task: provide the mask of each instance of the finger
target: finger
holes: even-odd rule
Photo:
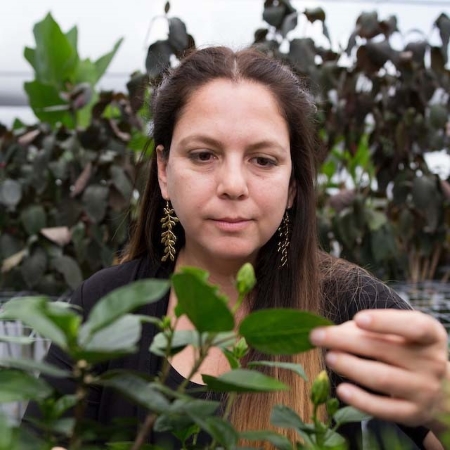
[[[429,345],[438,342],[446,342],[447,336],[445,329],[438,321],[431,316],[421,312],[409,310],[382,309],[378,310],[366,310],[358,312],[354,317],[355,322],[360,328],[374,332],[381,333],[387,333],[403,337],[412,342],[418,343],[422,345]]]
[[[354,407],[359,410],[377,418],[410,426],[416,426],[425,424],[432,419],[434,412],[429,409],[422,409],[413,403],[406,400],[389,397],[384,397],[374,394],[368,392],[363,389],[348,383],[342,383],[337,387],[336,392],[340,399],[349,405]]]
[[[437,348],[431,348],[413,343],[409,343],[402,337],[375,333],[359,329],[353,322],[349,322],[343,325],[332,327],[328,327],[315,331],[311,335],[311,340],[315,345],[319,345],[328,349],[343,352],[350,353],[368,358],[380,360],[392,365],[415,371],[425,371],[432,372],[436,369],[440,372],[445,369],[444,364],[445,354]]]
[[[371,390],[400,399],[404,399],[425,405],[437,403],[441,393],[441,383],[437,377],[423,375],[375,361],[363,359],[345,353],[329,352],[326,356],[326,360],[327,364],[332,370],[362,386]]]

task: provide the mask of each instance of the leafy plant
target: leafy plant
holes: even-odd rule
[[[248,367],[241,367],[241,360],[249,346],[268,354],[293,354],[312,348],[308,336],[313,327],[331,324],[326,319],[298,310],[273,309],[249,314],[235,331],[234,314],[225,297],[207,281],[208,273],[194,268],[184,268],[172,277],[172,285],[179,301],[175,319],[151,317],[131,313],[138,307],[158,300],[171,287],[168,281],[151,279],[138,281],[109,293],[95,305],[86,321],[82,323],[79,313],[68,308],[67,304],[47,301],[44,297],[16,298],[5,304],[0,319],[23,321],[65,351],[74,362],[72,372],[59,369],[47,363],[12,358],[0,360],[0,402],[31,400],[39,402],[43,417],[35,425],[43,430],[42,438],[29,439],[25,428],[7,424],[4,417],[0,422],[5,449],[47,448],[62,438],[68,439],[70,450],[81,448],[97,448],[92,441],[99,437],[83,417],[88,390],[92,385],[114,389],[149,411],[133,441],[110,442],[112,448],[133,449],[145,448],[146,437],[151,429],[169,431],[180,440],[183,448],[204,448],[195,444],[198,433],[202,430],[212,438],[207,448],[235,448],[240,438],[259,441],[267,440],[278,449],[346,449],[345,440],[335,431],[342,424],[367,418],[350,407],[340,408],[336,399],[330,398],[330,386],[326,372],[319,373],[310,393],[314,411],[311,424],[306,423],[293,411],[281,404],[274,408],[271,418],[273,426],[296,429],[303,442],[291,443],[282,435],[269,430],[248,430],[239,434],[228,421],[228,411],[238,395],[244,392],[268,392],[289,388],[278,380],[262,374],[256,368],[266,365],[277,365],[283,370],[291,370],[305,378],[302,366],[295,364],[259,361]],[[135,352],[142,324],[147,321],[155,323],[160,329],[149,350],[165,360],[160,374],[148,379],[147,375],[127,372],[123,370],[97,374],[92,367],[97,363]],[[223,417],[215,416],[219,402],[192,398],[186,390],[187,382],[194,374],[212,347],[219,347],[229,359],[233,368],[219,377],[202,375],[207,390],[228,393]],[[195,347],[196,357],[190,376],[174,391],[164,385],[169,368],[168,358],[188,345]],[[33,370],[52,377],[75,379],[77,386],[75,395],[57,396],[44,380],[33,378]],[[254,276],[250,265],[241,268],[236,285],[242,300],[254,285]],[[196,328],[191,331],[176,331],[176,321],[185,314]],[[325,424],[318,419],[317,409],[327,408],[329,419]],[[62,417],[68,408],[73,408],[73,415]],[[294,333],[285,333],[286,329],[293,329]]]
[[[441,14],[434,24],[441,37],[442,47],[430,44],[425,36],[420,42],[410,41],[404,33],[405,47],[399,51],[391,47],[391,37],[399,32],[395,15],[381,21],[376,12],[364,12],[358,18],[344,53],[319,46],[309,37],[290,38],[292,30],[296,29],[298,18],[303,16],[307,23],[322,22],[324,36],[329,40],[325,12],[320,8],[299,12],[287,1],[276,2],[268,1],[265,5],[263,17],[269,26],[255,32],[255,46],[275,57],[290,63],[311,88],[319,108],[317,116],[321,126],[319,135],[327,150],[322,157],[318,216],[320,234],[323,247],[369,268],[384,278],[406,278],[417,281],[438,276],[438,266],[448,264],[448,209],[450,193],[447,180],[440,180],[430,173],[423,156],[426,151],[449,149],[448,119],[450,110],[444,94],[450,87],[450,74],[447,68],[450,20],[446,14]]]
[[[36,48],[25,48],[24,56],[33,68],[35,73],[35,79],[30,82],[26,82],[24,86],[28,96],[30,105],[39,120],[54,126],[60,123],[69,128],[73,128],[77,126],[86,127],[90,121],[91,108],[98,100],[98,94],[95,90],[95,86],[106,71],[121,44],[123,39],[119,39],[110,52],[93,61],[88,58],[82,60],[78,53],[78,30],[76,26],[64,34],[50,13],[42,20],[35,25],[33,31],[36,43]]]
[[[133,218],[135,202],[133,196],[139,163],[135,160],[137,153],[131,150],[134,136],[143,131],[142,123],[137,113],[133,112],[127,97],[122,94],[102,93],[92,112],[92,121],[86,129],[72,130],[59,126],[53,130],[44,124],[28,128],[18,123],[15,130],[0,129],[0,250],[1,272],[0,288],[20,290],[26,289],[47,294],[56,295],[75,288],[82,280],[101,268],[110,266],[128,237],[128,224]]]

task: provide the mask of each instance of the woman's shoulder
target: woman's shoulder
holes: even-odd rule
[[[405,301],[393,290],[383,282],[375,277],[368,271],[348,261],[325,254],[321,254],[320,259],[321,286],[324,308],[327,316],[336,323],[341,323],[352,318],[359,311],[365,309],[384,309],[388,308],[403,309],[411,309],[410,305]]]
[[[134,281],[155,276],[158,269],[155,265],[152,265],[147,257],[141,257],[106,268],[100,270],[84,281],[74,292],[71,297],[71,303],[81,307],[85,316],[89,313],[91,309],[99,299],[116,289],[126,285]]]

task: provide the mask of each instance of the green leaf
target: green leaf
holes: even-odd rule
[[[73,117],[69,111],[69,104],[60,97],[58,89],[51,85],[36,80],[34,81],[24,83],[24,88],[27,94],[30,105],[34,113],[39,120],[53,125],[60,123],[72,129],[75,125]]]
[[[133,189],[133,187],[123,168],[119,166],[113,165],[110,169],[111,180],[116,188],[122,195],[124,199],[128,201],[130,199]]]
[[[372,232],[376,231],[386,224],[387,222],[387,217],[385,213],[381,212],[371,209],[366,208],[364,209],[365,219],[369,228]]]
[[[65,35],[72,48],[77,52],[78,44],[78,30],[77,26],[75,26],[71,28]]]
[[[63,275],[64,279],[68,286],[72,289],[76,289],[80,285],[83,280],[83,277],[79,266],[75,259],[65,255],[52,259],[52,265],[55,270]]]
[[[97,71],[97,81],[103,76],[111,62],[117,52],[123,41],[123,38],[120,38],[115,44],[112,50],[108,53],[102,56],[94,63],[96,67]]]
[[[373,417],[350,406],[348,406],[338,410],[333,416],[333,418],[337,425],[339,426],[346,423],[355,422],[359,422],[369,420]]]
[[[448,116],[447,107],[441,104],[435,104],[430,106],[429,120],[430,124],[433,128],[438,129],[445,128],[448,120]]]
[[[220,406],[220,402],[201,400],[197,400],[190,397],[188,398],[178,399],[173,402],[165,413],[156,420],[155,425],[155,431],[161,432],[166,431],[170,431],[189,428],[192,426],[194,420],[198,418],[206,419],[207,418],[214,415]]]
[[[222,351],[227,360],[229,364],[231,369],[237,369],[242,366],[241,365],[239,361],[230,350],[226,349],[222,349]]]
[[[317,7],[315,8],[306,8],[304,12],[305,15],[308,20],[312,23],[316,21],[324,22],[326,17],[325,12],[322,7]]]
[[[270,392],[274,391],[287,390],[288,388],[285,384],[272,377],[269,377],[259,372],[245,369],[235,369],[216,378],[208,375],[202,375],[203,382],[212,390],[218,392]]]
[[[116,390],[134,402],[156,413],[161,414],[168,410],[170,405],[167,399],[149,383],[139,376],[124,372],[119,374],[115,374],[110,377],[106,373],[99,383],[100,385],[110,387]]]
[[[85,58],[87,59],[80,60],[75,74],[75,83],[81,83],[86,82],[94,86],[98,80],[97,69],[96,65],[89,58]]]
[[[173,414],[161,414],[156,420],[154,426],[154,431],[159,432],[172,432],[178,429],[186,429],[191,427],[195,425],[193,419],[187,415]]]
[[[291,409],[285,406],[281,405],[277,405],[273,407],[271,414],[270,423],[278,427],[298,429],[303,430],[310,430],[310,426],[304,423],[297,413],[296,413]]]
[[[347,444],[345,438],[336,432],[332,430],[328,429],[325,434],[324,441],[324,445],[325,449],[336,450],[347,450]]]
[[[268,24],[278,28],[282,25],[286,12],[286,7],[281,3],[278,5],[264,6],[263,16],[263,20],[265,20]]]
[[[177,273],[172,276],[172,281],[180,307],[183,313],[186,314],[195,327],[200,333],[207,332],[220,332],[233,330],[234,326],[234,318],[224,301],[224,297],[218,292],[218,288],[208,283],[192,272],[187,271],[183,268],[181,272]]]
[[[190,397],[188,398],[175,400],[171,405],[169,411],[170,413],[185,414],[189,415],[192,417],[208,417],[214,415],[218,409],[220,407],[221,403],[217,401],[213,401],[196,399]]]
[[[76,395],[64,395],[56,400],[53,405],[53,417],[59,417],[66,411],[70,408],[72,408],[78,401],[78,399]]]
[[[290,370],[297,374],[306,381],[309,380],[307,376],[302,365],[300,364],[284,362],[270,361],[253,361],[248,364],[248,367],[264,366],[280,368]]]
[[[140,280],[115,290],[111,292],[98,301],[92,309],[88,319],[83,326],[80,335],[86,335],[95,333],[98,330],[107,326],[125,314],[143,305],[153,303],[162,298],[168,290],[170,285],[168,281],[164,280],[148,279],[146,280]]]
[[[276,448],[280,450],[293,450],[293,446],[288,438],[275,432],[271,431],[262,431],[246,431],[240,433],[240,438],[253,441],[266,441],[273,445]]]
[[[48,308],[48,300],[44,297],[19,297],[11,300],[4,304],[2,313],[0,311],[0,320],[5,319],[20,320],[31,327],[42,336],[49,339],[60,347],[66,349],[68,345],[68,337],[65,331],[58,326],[58,317],[51,317]],[[77,317],[74,313],[67,313]]]
[[[188,47],[189,41],[188,35],[186,30],[186,26],[184,22],[178,18],[174,17],[169,19],[169,32],[168,39],[173,48],[174,48],[178,51],[183,51]]]
[[[36,401],[45,399],[51,395],[53,391],[49,385],[46,382],[31,375],[17,370],[3,369],[5,370],[0,370],[0,403],[5,403],[19,401],[36,400]]]
[[[71,373],[46,363],[28,359],[12,358],[2,358],[0,361],[0,367],[12,369],[19,369],[25,371],[32,371],[36,372],[53,377],[60,378],[67,378],[71,376]]]
[[[64,90],[64,84],[67,82],[73,82],[73,75],[78,62],[78,55],[76,50],[68,38],[61,30],[59,26],[49,13],[43,20],[35,25],[33,31],[36,40],[35,59],[36,80],[53,86],[60,90]],[[73,35],[69,35],[70,38],[73,42]]]
[[[281,33],[284,39],[286,37],[288,33],[296,28],[298,23],[298,14],[297,12],[293,12],[285,17],[281,28]]]
[[[189,438],[195,434],[199,433],[200,429],[200,427],[196,424],[194,424],[186,428],[174,430],[173,429],[172,434],[176,437],[183,443]]]
[[[0,259],[5,259],[21,251],[23,246],[19,239],[16,238],[2,230],[2,233],[0,237]]]
[[[329,417],[331,417],[338,411],[339,407],[339,400],[336,398],[329,398],[326,403],[326,410]]]
[[[163,41],[159,40],[151,45],[149,47],[145,63],[147,72],[150,78],[155,78],[161,75],[170,65],[170,59],[173,53],[169,41]]]
[[[221,418],[217,417],[210,417],[206,419],[203,419],[199,417],[195,417],[194,419],[198,425],[210,435],[216,441],[223,446],[224,449],[235,449],[239,436],[237,432],[230,423]]]
[[[183,350],[186,346],[191,345],[195,347],[198,347],[200,340],[200,336],[198,332],[194,330],[178,330],[174,332],[172,337],[170,349],[168,351],[168,338],[164,332],[158,333],[154,338],[150,347],[150,351],[155,354],[159,356],[166,356],[166,352],[169,351],[167,356],[171,356]]]
[[[41,229],[46,227],[47,222],[44,208],[40,205],[31,205],[22,211],[20,218],[23,225],[25,229],[29,235],[38,234]]]
[[[109,193],[109,188],[105,186],[99,185],[89,185],[83,193],[82,200],[84,208],[86,213],[89,217],[94,223],[98,223],[102,221],[105,215],[108,204],[107,200]]]
[[[0,185],[0,203],[8,207],[15,207],[20,201],[22,197],[22,188],[19,182],[11,179],[5,179]]]
[[[448,15],[442,12],[436,21],[435,20],[435,25],[439,30],[442,43],[441,51],[443,55],[445,63],[448,61],[448,45],[450,38],[450,19]]]
[[[37,247],[30,256],[26,257],[23,261],[20,268],[22,276],[27,286],[31,289],[37,285],[40,281],[46,271],[47,267],[47,256],[45,250],[39,247]]]
[[[29,63],[33,68],[36,72],[36,65],[35,56],[36,52],[35,49],[33,49],[29,47],[25,47],[24,52],[24,57]]]
[[[273,354],[293,354],[305,351],[314,347],[309,340],[309,335],[312,330],[319,326],[325,326],[333,324],[329,320],[311,313],[294,309],[269,309],[257,311],[250,314],[242,321],[239,330],[240,335],[246,339],[248,345],[264,353]]]
[[[239,270],[236,277],[236,286],[237,290],[240,295],[246,295],[252,290],[256,283],[256,279],[254,270],[253,266],[249,263],[245,263]]]
[[[128,314],[113,322],[106,327],[102,328],[95,333],[88,335],[85,340],[80,332],[79,340],[84,352],[115,352],[122,351],[126,352],[135,350],[135,344],[139,341],[141,334],[141,322],[139,317]]]

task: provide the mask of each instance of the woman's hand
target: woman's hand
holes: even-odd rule
[[[412,311],[386,309],[360,311],[353,320],[340,325],[316,329],[311,334],[311,343],[329,350],[326,356],[326,363],[332,370],[357,384],[343,383],[338,386],[337,395],[346,403],[377,418],[412,426],[428,425],[431,429],[444,395],[443,380],[449,376],[447,357],[447,333],[441,324],[430,316],[420,312]],[[383,394],[379,395],[369,392],[365,388]]]

